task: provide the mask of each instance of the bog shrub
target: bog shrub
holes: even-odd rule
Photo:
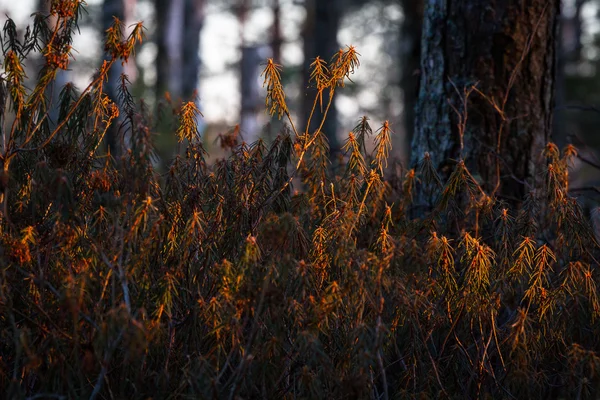
[[[110,66],[127,59],[142,36],[141,24],[124,40],[119,20],[106,34],[107,58],[84,91],[69,83],[61,89],[59,105],[51,105],[46,94],[59,69],[67,69],[81,1],[52,1],[56,30],[39,14],[21,39],[12,20],[5,22],[2,38],[3,71],[0,77],[1,180],[0,265],[0,387],[7,398],[222,398],[226,399],[289,398],[573,398],[598,396],[600,364],[597,241],[579,205],[568,193],[568,167],[576,149],[546,146],[546,175],[522,202],[511,204],[489,197],[460,160],[446,183],[432,167],[427,155],[414,171],[388,161],[392,131],[387,121],[375,130],[364,116],[345,141],[343,163],[330,164],[327,140],[320,128],[311,133],[294,124],[287,107],[277,65],[269,60],[264,71],[267,110],[289,122],[274,142],[238,143],[234,134],[220,137],[228,156],[209,164],[195,123],[200,113],[192,101],[181,105],[179,127],[174,133],[185,149],[163,173],[154,168],[153,133],[157,125],[146,105],[133,99],[122,76],[118,99],[109,99],[102,90]],[[313,105],[327,113],[333,98],[359,63],[355,48],[341,49],[328,63],[318,57],[310,67],[317,94]],[[120,123],[126,150],[117,158],[103,153],[101,143],[110,124]],[[25,63],[38,53],[46,60],[31,90],[25,86]],[[51,107],[59,107],[57,120],[49,120]]]

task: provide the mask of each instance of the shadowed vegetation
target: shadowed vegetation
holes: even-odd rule
[[[142,37],[141,24],[125,39],[118,19],[106,35],[107,59],[83,91],[69,84],[62,88],[59,105],[50,104],[45,94],[58,69],[69,67],[71,37],[81,10],[80,1],[53,1],[54,29],[39,15],[22,38],[10,19],[3,28],[0,100],[2,214],[0,228],[0,387],[8,398],[311,398],[596,398],[600,382],[598,274],[598,243],[578,202],[568,195],[568,169],[576,150],[547,144],[543,156],[545,175],[516,210],[488,195],[463,162],[457,161],[447,183],[442,181],[427,154],[416,170],[407,170],[388,159],[392,132],[388,121],[373,129],[364,116],[343,144],[344,162],[330,165],[328,143],[321,130],[336,91],[341,90],[359,63],[354,47],[343,48],[329,60],[314,59],[311,76],[316,94],[312,109],[322,111],[314,132],[294,124],[280,80],[280,66],[268,60],[264,72],[267,110],[289,122],[274,142],[238,143],[234,131],[219,137],[228,156],[209,164],[195,123],[200,114],[193,101],[178,108],[179,126],[173,130],[183,148],[164,173],[156,170],[152,138],[158,123],[145,105],[131,97],[126,76],[122,76],[117,105],[110,100],[101,88],[111,65],[126,60]],[[102,153],[101,142],[110,124],[118,124],[124,150],[118,158]],[[25,63],[40,54],[46,60],[32,88],[25,87]],[[412,204],[416,190],[425,193],[426,204]],[[60,109],[56,122],[47,117],[52,106]]]

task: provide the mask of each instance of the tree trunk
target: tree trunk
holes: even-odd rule
[[[245,36],[250,8],[252,2],[248,0],[242,0],[237,2],[235,9],[239,24],[240,44],[241,58],[239,67],[241,103],[240,104],[240,116],[239,126],[243,141],[249,144],[256,142],[260,137],[260,128],[257,117],[263,103],[260,96],[258,80],[257,78],[260,74],[259,69],[261,63],[264,59],[261,55],[260,47],[253,45],[248,45],[246,41]]]
[[[155,0],[154,3],[156,18],[156,27],[153,40],[157,47],[157,52],[155,64],[156,66],[156,77],[155,90],[156,104],[158,105],[165,95],[165,93],[169,91],[169,79],[168,81],[169,74],[168,43],[167,45],[166,35],[168,28],[169,0]]]
[[[281,7],[280,0],[272,0],[271,6],[273,17],[273,24],[271,30],[271,44],[273,59],[275,63],[280,64],[282,63],[281,56],[281,49],[284,41],[283,36],[281,25]]]
[[[415,123],[415,134],[412,144],[412,161],[414,165],[428,151],[435,167],[447,178],[454,166],[454,160],[464,159],[468,169],[480,179],[488,193],[519,201],[530,188],[534,177],[540,176],[540,170],[535,168],[541,160],[540,154],[551,133],[554,98],[556,34],[560,0],[427,0],[422,40],[421,81]],[[460,121],[467,113],[468,117],[461,136]],[[467,92],[476,85],[478,91]]]
[[[270,32],[270,40],[272,57],[275,63],[279,64],[283,64],[281,53],[284,42],[284,38],[281,25],[282,21],[282,17],[281,0],[271,0],[271,7],[273,18],[273,23]],[[273,140],[279,133],[283,126],[283,122],[275,116],[272,116],[266,128],[265,132],[268,136],[268,140]]]
[[[157,59],[157,73],[156,92],[158,102],[168,92],[173,100],[176,101],[182,96],[183,82],[183,58],[185,15],[185,0],[156,0],[155,4],[157,17],[157,30],[156,41],[158,50]]]
[[[249,144],[253,143],[260,138],[261,128],[258,119],[258,115],[264,108],[264,101],[261,95],[260,88],[260,84],[257,78],[260,74],[260,70],[261,64],[264,60],[264,53],[265,47],[251,46],[242,46],[241,51],[242,55],[240,65],[240,91],[241,95],[240,122],[240,130],[244,141]]]
[[[400,53],[401,73],[400,85],[402,90],[403,106],[403,122],[405,133],[404,147],[403,150],[408,154],[410,150],[410,145],[414,131],[415,109],[419,93],[419,81],[421,49],[421,41],[423,22],[424,0],[401,0],[401,4],[404,17],[402,23],[400,31],[400,42],[401,49]]]
[[[114,22],[113,17],[118,17],[124,24],[125,14],[124,2],[120,0],[104,0],[102,7],[102,27],[104,32],[111,27]],[[117,90],[119,78],[123,72],[123,68],[120,62],[115,62],[109,71],[107,81],[104,87],[105,92],[112,101],[116,102],[117,98]],[[105,141],[107,149],[115,156],[120,155],[120,148],[118,144],[118,125],[117,120],[113,122],[106,132]]]
[[[60,93],[69,80],[69,71],[60,69],[56,71],[56,76],[53,82],[46,90],[46,95],[49,102],[48,111],[50,128],[53,129],[57,126],[60,108],[59,105],[59,101]],[[36,9],[45,16],[50,15],[50,2],[46,0],[38,0]],[[53,29],[56,22],[56,17],[50,16],[47,20],[48,28]],[[44,59],[40,57],[40,67],[44,64]]]
[[[304,45],[304,62],[303,67],[304,87],[303,114],[306,122],[311,111],[316,92],[314,88],[309,89],[310,65],[317,56],[328,61],[339,49],[337,38],[342,11],[339,0],[306,0],[307,15],[303,33]],[[337,113],[334,103],[328,113],[326,121],[322,129],[328,139],[331,153],[334,154],[340,151],[340,145],[337,135]],[[317,128],[322,116],[318,107],[311,123],[311,132]],[[328,100],[329,94],[326,90],[323,97]],[[303,129],[307,124],[303,123]]]
[[[154,40],[157,45],[155,93],[157,109],[167,93],[175,106],[181,101],[196,101],[200,109],[200,100],[197,94],[201,64],[200,49],[200,36],[204,21],[204,15],[206,0],[154,0],[156,16],[156,32]],[[204,128],[203,118],[198,118],[197,123],[198,130],[202,132]]]
[[[199,51],[200,49],[200,35],[204,21],[204,6],[205,0],[185,0],[185,26],[183,46],[183,86],[182,91],[184,99],[189,100],[193,99],[197,90],[199,81],[199,74],[201,62]]]
[[[561,17],[559,26],[557,64],[556,89],[556,112],[554,120],[554,132],[553,137],[555,142],[560,146],[564,146],[567,142],[569,132],[567,126],[568,110],[564,108],[568,102],[566,79],[566,69],[571,66],[581,61],[582,47],[583,25],[582,10],[584,5],[591,0],[574,0],[572,15],[568,16],[563,13]],[[564,5],[566,0],[562,0]]]
[[[135,6],[135,0],[104,0],[102,7],[102,24],[104,32],[114,24],[114,17],[118,18],[124,26],[124,35],[128,35],[126,29],[131,25]],[[118,104],[118,86],[120,83],[121,74],[125,73],[129,75],[130,80],[133,84],[135,77],[131,74],[135,72],[135,63],[131,58],[125,67],[119,62],[115,62],[109,71],[107,81],[104,87],[106,93],[112,101]],[[106,134],[106,146],[114,156],[118,156],[121,150],[118,141],[118,123],[113,121]],[[127,66],[133,66],[128,69]]]

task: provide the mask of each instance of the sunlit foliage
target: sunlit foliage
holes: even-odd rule
[[[330,163],[328,143],[319,120],[315,131],[296,127],[288,109],[280,79],[281,67],[268,60],[264,72],[267,111],[288,121],[274,142],[238,143],[238,127],[219,136],[226,157],[209,164],[195,121],[202,116],[193,102],[173,109],[181,124],[173,132],[183,147],[164,173],[157,172],[152,138],[157,124],[144,103],[131,97],[126,76],[122,76],[118,99],[109,99],[101,88],[113,63],[126,61],[142,37],[140,24],[127,39],[118,20],[107,32],[106,51],[109,56],[82,92],[69,83],[62,89],[59,104],[50,104],[45,94],[57,69],[68,66],[71,40],[80,13],[81,1],[52,1],[57,26],[49,30],[45,17],[36,14],[33,27],[20,38],[11,20],[3,27],[0,84],[1,188],[0,229],[0,387],[7,398],[287,398],[560,398],[597,397],[600,381],[597,241],[579,205],[568,193],[568,167],[576,149],[569,147],[562,152],[550,143],[543,154],[548,174],[517,209],[487,194],[460,159],[447,183],[442,182],[426,153],[417,169],[405,170],[389,159],[392,131],[389,121],[373,130],[367,117],[361,118],[345,142],[343,163]],[[359,65],[356,50],[348,46],[327,62],[318,57],[312,64],[311,81],[318,91],[313,103],[327,114],[335,93]],[[109,124],[119,124],[125,150],[118,159],[102,152],[102,141]],[[46,59],[33,88],[25,87],[25,66],[38,53]],[[425,191],[427,204],[414,204],[415,191]],[[49,120],[50,107],[59,107],[58,120]]]

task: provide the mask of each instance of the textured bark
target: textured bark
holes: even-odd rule
[[[339,0],[306,0],[307,15],[303,33],[304,45],[304,62],[303,66],[304,86],[303,113],[304,121],[307,121],[311,110],[316,92],[315,88],[309,88],[310,65],[318,55],[328,61],[339,49],[337,38],[342,12],[342,8]],[[328,112],[327,119],[322,129],[328,139],[332,154],[340,151],[340,145],[337,135],[337,112],[333,105]],[[321,112],[317,109],[311,123],[311,131],[318,128],[318,124],[321,120]],[[328,99],[329,95],[328,91],[323,95],[324,99]],[[305,127],[306,123],[301,126]]]
[[[553,112],[557,22],[559,14],[559,0],[427,0],[422,40],[421,77],[420,90],[415,122],[415,134],[412,145],[412,161],[414,165],[428,151],[435,166],[446,178],[453,167],[453,160],[463,159],[472,173],[479,175],[486,189],[492,193],[496,186],[496,160],[500,157],[501,186],[496,194],[511,199],[521,199],[527,190],[526,182],[531,182],[539,173],[540,152],[550,136]],[[458,126],[459,120],[453,108],[464,114],[461,98],[464,89],[475,85],[488,99],[477,93],[471,93],[468,105],[468,117],[462,150]],[[489,100],[493,100],[503,111],[508,120],[504,123],[501,114],[491,106]]]

